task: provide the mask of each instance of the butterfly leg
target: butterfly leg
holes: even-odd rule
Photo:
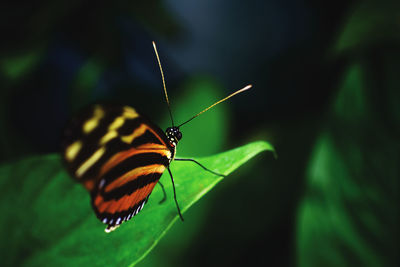
[[[161,204],[166,200],[167,196],[166,197],[166,192],[163,185],[159,180],[158,183],[162,189],[163,193],[163,197],[159,203],[160,204]]]
[[[168,171],[170,175],[173,187],[174,197],[174,198],[178,212],[179,215],[181,220],[184,221],[183,217],[180,210],[179,205],[177,201],[175,188],[174,181],[172,174],[172,173],[169,167],[168,166]]]
[[[193,159],[186,159],[180,158],[176,158],[173,160],[180,161],[190,161],[195,163],[205,170],[211,173],[219,176],[225,177],[227,176],[219,173],[217,173],[207,168],[203,165],[197,161]]]

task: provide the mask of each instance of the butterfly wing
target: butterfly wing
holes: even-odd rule
[[[70,126],[66,129],[63,147],[63,154],[66,165],[72,176],[85,186],[91,195],[93,208],[98,218],[109,227],[105,230],[112,230],[122,222],[130,219],[142,209],[154,187],[172,158],[174,151],[170,146],[163,131],[139,114],[132,107],[117,107],[96,105],[88,109],[71,121]]]
[[[142,209],[154,187],[157,183],[165,169],[168,166],[171,152],[153,144],[151,147],[142,146],[141,148],[133,148],[117,153],[101,168],[100,175],[101,178],[92,197],[92,204],[98,218],[104,223],[108,224],[107,230],[113,229],[121,223],[130,219],[138,213]]]

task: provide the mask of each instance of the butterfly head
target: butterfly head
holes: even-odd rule
[[[179,140],[181,140],[182,136],[182,134],[179,129],[178,127],[174,126],[172,127],[168,127],[166,130],[166,135],[171,145],[174,147],[178,144]]]

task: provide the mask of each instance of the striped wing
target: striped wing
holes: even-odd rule
[[[139,114],[131,107],[111,107],[96,105],[85,111],[72,121],[66,131],[63,147],[64,160],[69,171],[91,194],[93,208],[98,218],[104,223],[108,225],[106,231],[112,230],[123,222],[130,219],[142,209],[154,187],[172,158],[174,150],[170,147],[163,131]]]

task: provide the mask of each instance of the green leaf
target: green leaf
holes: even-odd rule
[[[96,217],[91,209],[89,195],[83,187],[73,181],[67,174],[58,155],[51,154],[46,156],[38,156],[0,166],[0,183],[1,193],[0,210],[1,214],[0,225],[3,229],[0,233],[2,264],[7,265],[54,266],[103,265],[134,265],[146,256],[178,218],[168,174],[162,177],[168,197],[165,203],[157,204],[163,198],[160,188],[156,187],[144,209],[130,221],[125,223],[109,235],[104,232],[105,227]],[[204,171],[197,165],[191,162],[172,162],[171,167],[174,177],[178,199],[183,213],[223,179]],[[259,153],[266,150],[273,151],[272,145],[259,141],[220,154],[196,159],[212,170],[227,175]]]

